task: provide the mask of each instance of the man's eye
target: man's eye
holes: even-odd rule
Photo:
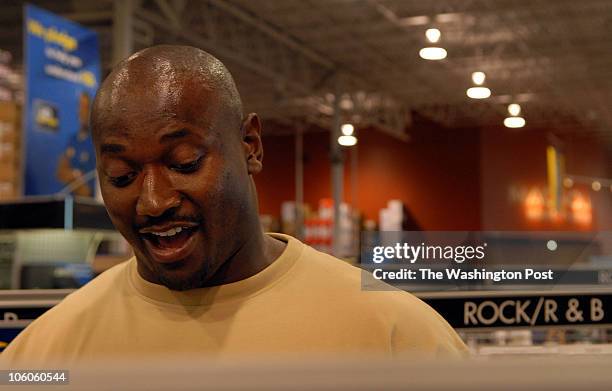
[[[131,172],[125,175],[114,177],[109,177],[109,182],[116,187],[124,187],[130,184],[136,176],[136,172]]]
[[[171,166],[171,169],[178,172],[183,173],[191,173],[196,171],[200,166],[202,159],[202,157],[190,162],[182,164],[175,164]]]

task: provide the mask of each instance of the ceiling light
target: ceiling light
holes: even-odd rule
[[[440,30],[433,28],[427,29],[425,34],[428,41],[432,43],[436,43],[440,40],[441,34]]]
[[[521,109],[520,105],[515,103],[511,103],[513,104],[508,105],[507,109],[510,116],[504,119],[504,125],[509,128],[520,128],[524,127],[526,122],[524,118],[520,117]],[[571,183],[568,187],[572,186],[573,182],[569,182]],[[565,178],[570,181],[572,179]]]
[[[504,119],[504,125],[509,128],[520,128],[524,127],[526,122],[524,118],[520,117],[508,117]]]
[[[348,136],[352,136],[354,132],[354,127],[353,125],[349,123],[346,123],[341,126],[341,131],[343,135]]]
[[[489,88],[482,86],[486,78],[486,76],[484,72],[477,71],[472,73],[472,81],[476,86],[469,88],[466,92],[467,96],[473,99],[485,99],[491,97],[491,92]]]
[[[573,179],[569,177],[565,177],[563,181],[563,185],[567,188],[569,188],[573,187],[574,183]]]
[[[477,71],[472,73],[472,80],[474,84],[478,85],[482,85],[484,82],[486,78],[486,76],[484,72]]]
[[[447,57],[447,52],[443,47],[439,47],[427,46],[429,47],[422,48],[419,52],[420,57],[426,60],[441,60]],[[425,31],[426,38],[429,43],[438,43],[441,37],[441,33],[439,29],[431,28]]]
[[[338,138],[338,143],[343,146],[353,146],[357,144],[357,139],[355,136],[349,135],[343,135]]]
[[[447,57],[447,52],[444,48],[436,47],[428,47],[421,49],[419,52],[420,57],[426,60],[441,60]]]
[[[443,13],[436,15],[435,16],[435,21],[441,23],[448,23],[459,22],[466,19],[470,19],[465,14],[458,12],[454,13]]]
[[[430,19],[429,16],[426,16],[422,15],[420,16],[416,16],[399,18],[397,19],[397,23],[402,26],[419,26],[426,25],[430,23]]]
[[[510,115],[515,117],[519,116],[520,112],[521,112],[521,108],[519,104],[514,103],[509,105],[508,106],[508,111]]]
[[[602,186],[600,182],[599,181],[596,181],[592,182],[592,189],[595,191],[600,191]]]
[[[491,93],[490,89],[486,87],[478,86],[480,87],[473,87],[469,88],[466,92],[467,96],[473,99],[485,99],[489,97],[490,97]]]

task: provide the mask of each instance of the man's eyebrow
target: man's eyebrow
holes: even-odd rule
[[[166,142],[168,142],[172,140],[180,138],[185,137],[190,133],[188,130],[184,129],[181,129],[167,133],[162,136],[161,135],[160,141],[161,143]]]
[[[125,151],[126,150],[125,146],[124,146],[120,144],[114,144],[110,143],[108,144],[102,144],[101,147],[101,153],[120,153]]]

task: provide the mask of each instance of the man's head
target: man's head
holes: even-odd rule
[[[181,290],[209,285],[212,277],[259,229],[256,196],[251,176],[261,170],[263,153],[260,136],[261,126],[257,115],[251,114],[243,119],[241,101],[232,77],[220,61],[202,50],[186,46],[156,46],[137,53],[118,65],[103,83],[95,99],[92,114],[92,127],[102,194],[112,222],[133,247],[138,260],[139,273],[147,280]]]

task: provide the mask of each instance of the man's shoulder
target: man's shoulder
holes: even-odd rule
[[[127,276],[130,263],[133,259],[133,258],[114,266],[105,271],[85,285],[72,293],[66,298],[66,300],[70,299],[72,301],[77,302],[81,300],[97,300],[104,299],[110,293],[117,292],[117,288],[124,286],[127,281]]]
[[[97,314],[104,311],[116,301],[112,299],[124,294],[126,275],[128,270],[129,260],[111,268],[103,273],[81,288],[68,295],[59,303],[32,322],[10,343],[2,355],[9,363],[15,364],[25,360],[31,361],[39,357],[44,357],[49,352],[69,350],[75,340],[85,338],[93,322],[99,321]]]
[[[402,308],[429,314],[433,310],[426,304],[412,294],[379,281],[371,285],[372,277],[364,270],[348,262],[306,246],[301,264],[310,273],[312,277],[316,275],[317,285],[332,288],[336,294],[351,296],[358,300],[361,306],[376,306],[378,310],[395,312]]]
[[[333,256],[306,247],[302,255],[301,266],[314,288],[320,290],[319,295],[315,292],[314,296],[319,297],[321,305],[329,305],[342,307],[342,313],[359,313],[360,322],[366,322],[371,326],[378,325],[391,333],[393,340],[393,346],[401,350],[399,347],[422,349],[429,351],[451,352],[455,354],[464,354],[465,345],[445,319],[426,303],[411,293],[401,290],[379,281],[372,285],[364,285],[362,279],[372,280],[372,276],[365,271]]]
[[[102,273],[87,284],[71,293],[39,319],[56,316],[66,319],[71,315],[78,316],[84,312],[94,309],[96,305],[108,300],[113,295],[120,294],[127,281],[127,273],[130,260],[128,260],[112,267]]]

